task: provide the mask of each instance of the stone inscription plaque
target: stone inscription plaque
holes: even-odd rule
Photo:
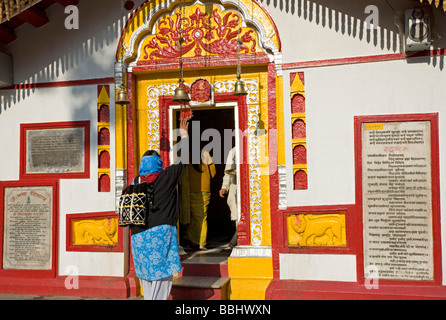
[[[85,131],[83,127],[77,127],[73,128],[39,129],[26,130],[26,173],[34,174],[39,173],[71,173],[84,172],[84,145]]]
[[[378,268],[380,279],[404,280],[433,280],[432,192],[431,187],[431,130],[429,121],[405,122],[362,123],[362,157],[364,240],[364,267],[373,266]]]
[[[52,199],[53,191],[51,186],[44,186],[40,187],[13,187],[5,188],[4,199],[4,230],[3,269],[44,270],[51,270],[52,266]]]

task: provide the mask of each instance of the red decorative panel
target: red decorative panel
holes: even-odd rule
[[[307,174],[302,170],[298,170],[294,175],[294,189],[297,190],[304,190],[308,188]]]
[[[203,79],[197,79],[191,86],[191,101],[202,102],[200,103],[211,100],[211,86],[209,82],[207,80]]]
[[[305,97],[300,94],[295,94],[292,99],[291,102],[292,109],[292,113],[305,113]]]
[[[98,162],[99,164],[99,168],[110,168],[110,155],[108,151],[102,151],[99,156]]]
[[[307,162],[307,151],[304,145],[298,145],[294,148],[293,153],[293,163],[296,164],[306,164]]]
[[[98,148],[99,151],[98,162],[98,192],[110,192],[110,133],[109,129],[110,123],[110,86],[106,85],[98,85],[98,99],[97,103],[98,107],[98,145],[102,147]]]
[[[110,145],[110,133],[108,128],[102,128],[99,132],[98,141],[98,145]]]
[[[293,124],[293,128],[292,132],[293,139],[301,139],[306,138],[306,125],[304,121],[300,119],[297,119]]]
[[[101,192],[110,192],[111,189],[110,184],[110,177],[106,174],[104,174],[100,176],[98,183],[98,191]]]
[[[102,122],[109,123],[110,121],[110,117],[109,106],[107,105],[101,105],[101,106],[98,111],[98,122]]]
[[[302,190],[307,189],[307,156],[306,133],[306,118],[305,111],[306,113],[305,98],[305,89],[304,72],[299,72],[297,73],[290,73],[290,102],[292,130],[293,163],[294,181],[294,190]]]
[[[180,34],[180,22],[184,25],[183,35],[182,54],[186,55],[190,52],[197,56],[208,54],[224,55],[237,54],[238,50],[238,35],[242,43],[240,47],[240,53],[253,53],[258,51],[258,43],[257,36],[253,30],[246,30],[246,28],[241,28],[240,16],[235,12],[230,11],[224,12],[220,12],[217,8],[211,13],[204,13],[205,9],[203,6],[203,12],[198,6],[192,14],[188,13],[182,19],[179,13],[166,16],[157,23],[156,30],[158,30],[157,34],[150,39],[143,49],[144,54],[143,59],[146,60],[173,58],[179,57],[178,41]]]

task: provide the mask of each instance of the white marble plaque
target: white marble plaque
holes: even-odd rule
[[[4,199],[4,235],[3,258],[3,269],[46,270],[51,270],[52,266],[52,204],[53,188],[50,186],[39,186],[37,187],[9,187],[5,188]]]
[[[85,155],[84,148],[85,129],[82,127],[76,127],[72,128],[40,129],[26,130],[26,173],[30,174],[55,173],[73,173],[84,172],[84,159]]]
[[[375,266],[379,269],[379,279],[405,280],[433,280],[432,192],[431,187],[431,129],[429,121],[402,122],[362,123],[362,157],[363,199],[364,245],[364,267]]]

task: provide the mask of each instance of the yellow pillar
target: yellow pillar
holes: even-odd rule
[[[284,121],[283,98],[283,76],[276,76],[276,119],[277,137],[277,141],[278,165],[286,165],[285,154],[285,146],[284,125]]]
[[[127,159],[126,153],[127,147],[127,116],[126,118],[127,109],[125,105],[121,105],[115,104],[115,129],[116,151],[116,169],[127,169],[127,163],[126,159]]]
[[[266,291],[273,277],[273,271],[272,258],[254,258],[228,258],[228,270],[230,281],[228,291],[228,300],[264,300]]]

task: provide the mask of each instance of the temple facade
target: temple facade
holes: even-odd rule
[[[178,158],[179,118],[191,109],[190,140],[210,152],[218,173],[212,181],[208,218],[208,252],[183,261],[184,270],[175,279],[171,299],[291,299],[446,298],[444,258],[446,205],[440,191],[446,188],[446,159],[440,143],[446,136],[445,90],[446,4],[441,1],[396,0],[380,1],[262,0],[152,0],[144,1],[76,0],[0,1],[0,231],[0,293],[128,298],[142,294],[133,266],[128,228],[118,228],[117,208],[121,191],[137,177],[140,159],[146,150],[158,150],[166,167]],[[237,220],[233,223],[226,199],[218,197],[230,149],[236,148]],[[190,101],[184,106],[174,99],[175,89],[183,85]],[[200,263],[200,255],[216,262],[209,268]],[[187,281],[210,280],[207,286],[197,287]],[[237,244],[234,248],[225,246],[236,232]],[[242,80],[245,93],[238,92],[237,81]]]

